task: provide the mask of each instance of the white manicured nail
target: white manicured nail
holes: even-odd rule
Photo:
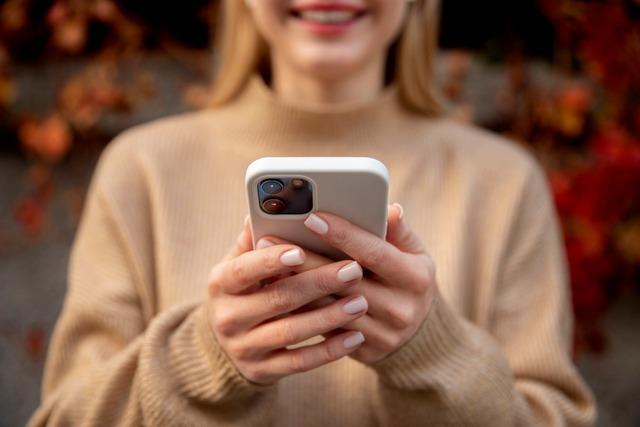
[[[366,298],[363,296],[359,296],[359,297],[347,303],[343,307],[343,311],[347,314],[355,314],[365,310],[369,307]]]
[[[263,238],[258,241],[256,245],[256,249],[261,249],[275,245],[274,244],[274,243],[267,239],[265,239]]]
[[[398,218],[398,219],[402,219],[403,217],[404,212],[403,208],[399,203],[395,202],[392,204],[394,205],[398,208],[400,212]]]
[[[328,231],[328,224],[321,218],[319,216],[312,213],[308,217],[303,224],[313,231],[319,234],[326,234]]]
[[[348,282],[353,280],[362,278],[363,274],[363,271],[360,265],[355,261],[354,261],[340,268],[337,273],[337,278],[342,282]]]
[[[345,348],[351,348],[356,346],[360,344],[365,341],[364,335],[360,332],[357,332],[344,339],[343,344]]]
[[[281,262],[285,265],[290,266],[294,266],[302,264],[304,262],[304,258],[302,252],[299,248],[294,248],[282,254],[280,258]]]

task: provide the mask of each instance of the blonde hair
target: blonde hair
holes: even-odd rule
[[[437,44],[439,13],[439,0],[414,0],[411,4],[405,25],[398,37],[391,45],[387,57],[387,79],[396,81],[400,100],[406,108],[430,116],[438,115],[442,110],[436,89],[433,66]],[[268,53],[268,46],[259,33],[250,11],[242,0],[223,0],[217,15],[221,20],[216,27],[215,50],[218,60],[215,69],[211,105],[215,107],[231,101],[244,88],[252,74],[257,71],[269,76]]]

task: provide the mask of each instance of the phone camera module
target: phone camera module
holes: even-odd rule
[[[265,212],[272,214],[277,214],[281,212],[285,209],[286,205],[282,200],[275,198],[268,198],[262,202],[262,207]]]
[[[265,177],[257,183],[257,188],[258,192],[257,196],[260,209],[264,212],[271,215],[289,215],[304,214],[310,212],[313,206],[313,188],[310,181],[301,177],[279,176]]]
[[[278,180],[271,179],[263,181],[261,185],[262,191],[267,194],[276,194],[280,192],[281,192],[284,187],[282,183]]]

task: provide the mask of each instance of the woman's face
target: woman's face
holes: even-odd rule
[[[403,0],[251,0],[251,7],[254,18],[259,31],[270,47],[273,61],[279,61],[287,66],[322,79],[339,79],[368,65],[379,64],[378,60],[383,59],[389,45],[401,30],[407,2]]]

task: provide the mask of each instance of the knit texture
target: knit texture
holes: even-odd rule
[[[593,425],[596,413],[593,397],[571,362],[572,321],[566,259],[557,216],[543,170],[524,147],[487,132],[443,118],[430,119],[402,108],[394,85],[388,87],[374,100],[334,110],[305,109],[285,103],[256,75],[235,101],[223,107],[173,116],[131,128],[118,136],[104,149],[92,178],[70,258],[66,299],[50,343],[42,390],[42,402],[28,425],[264,426],[433,426]],[[390,200],[402,203],[408,224],[422,238],[436,265],[438,290],[428,315],[410,340],[371,367],[347,357],[307,372],[291,375],[268,387],[246,380],[219,344],[207,320],[207,276],[212,266],[220,260],[235,241],[247,212],[243,173],[250,162],[262,156],[370,156],[385,162],[390,172]],[[320,335],[303,344],[321,341]]]

